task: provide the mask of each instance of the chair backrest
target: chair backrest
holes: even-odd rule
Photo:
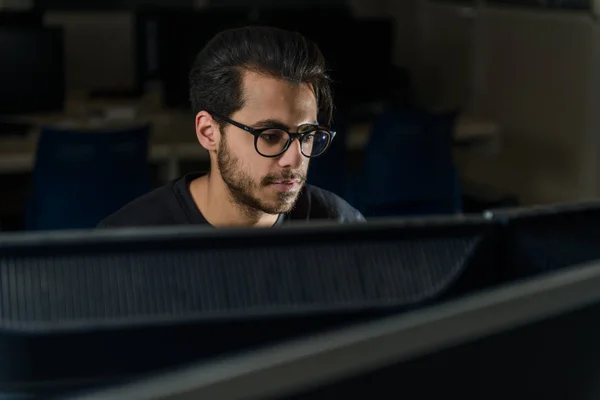
[[[43,128],[37,148],[33,181],[33,188],[27,211],[27,228],[38,230],[81,228],[92,228],[103,219],[130,201],[151,189],[148,155],[149,126],[144,125],[131,128],[87,130],[75,130],[60,128]]]
[[[363,182],[361,186],[361,203],[364,213],[371,216],[402,215],[445,214],[461,212],[459,181],[452,155],[452,140],[456,113],[435,115],[421,110],[397,111],[390,110],[379,116],[374,122],[369,143],[366,150]]]
[[[311,184],[332,192],[347,200],[349,186],[348,183],[348,153],[345,140],[348,127],[347,121],[342,117],[337,117],[332,128],[336,131],[336,136],[329,148],[324,154],[311,160],[309,168],[307,181]]]

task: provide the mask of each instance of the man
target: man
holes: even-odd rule
[[[269,227],[289,221],[327,219],[348,222],[365,220],[360,213],[334,194],[305,184],[310,158],[323,154],[335,136],[327,127],[331,120],[332,98],[323,57],[317,46],[298,34],[274,28],[246,27],[222,32],[212,39],[198,55],[190,74],[190,98],[195,114],[195,128],[198,141],[210,153],[210,172],[189,174],[135,200],[103,221],[100,227],[148,226],[190,224],[209,224],[215,227],[240,226]]]

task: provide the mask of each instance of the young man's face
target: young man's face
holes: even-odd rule
[[[294,140],[286,151],[278,157],[270,158],[261,156],[255,148],[253,135],[235,126],[226,125],[220,139],[217,155],[217,164],[223,180],[236,201],[249,209],[271,214],[285,213],[291,210],[306,179],[309,159],[301,154],[299,140]],[[244,100],[244,107],[229,117],[232,120],[254,128],[283,127],[290,132],[297,132],[317,123],[318,110],[315,96],[310,86],[306,84],[296,85],[248,71],[244,76],[243,92]],[[272,145],[265,141],[258,144],[260,148],[267,148]]]

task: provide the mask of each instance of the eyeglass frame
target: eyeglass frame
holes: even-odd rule
[[[257,153],[263,157],[268,158],[275,158],[280,156],[288,150],[291,144],[295,139],[299,139],[301,153],[304,157],[311,158],[315,158],[325,153],[331,144],[336,134],[336,131],[331,130],[323,126],[317,125],[313,125],[308,131],[300,133],[294,133],[280,127],[253,128],[244,124],[235,121],[229,118],[214,112],[209,112],[213,118],[221,120],[245,131],[253,135],[254,137],[254,146]],[[275,155],[268,156],[261,153],[258,149],[258,139],[260,135],[266,131],[274,129],[279,130],[287,133],[289,137],[281,152]],[[305,136],[316,131],[324,131],[328,133],[329,137],[329,142],[322,152],[315,156],[307,156],[302,150],[302,141]]]

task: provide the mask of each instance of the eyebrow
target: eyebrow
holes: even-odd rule
[[[261,120],[252,125],[255,129],[268,128],[276,128],[286,130],[290,130],[290,127],[286,124],[279,120],[273,119],[264,119],[266,120]],[[309,125],[313,125],[318,126],[318,122],[314,121],[314,122],[300,124],[299,126]]]

